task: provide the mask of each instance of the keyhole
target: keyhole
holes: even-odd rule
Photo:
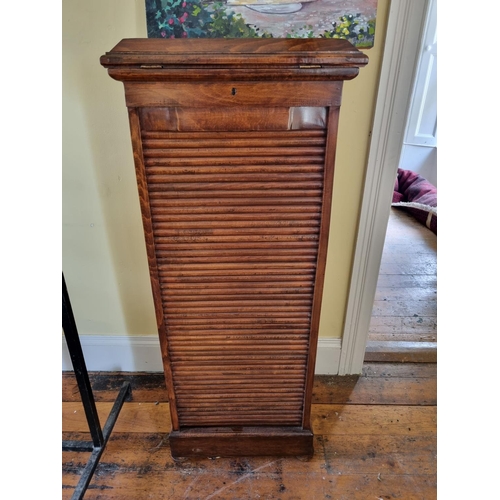
[[[237,90],[235,89],[237,88],[232,88],[231,92],[233,96],[236,95]]]

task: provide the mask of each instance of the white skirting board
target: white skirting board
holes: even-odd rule
[[[156,336],[103,336],[81,335],[80,339],[88,371],[112,371],[135,372],[163,372],[159,341]],[[334,375],[338,373],[341,345],[341,339],[323,339],[319,338],[316,365],[316,374]],[[64,336],[62,336],[62,371],[73,371],[71,361]]]

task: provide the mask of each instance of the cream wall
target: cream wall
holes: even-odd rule
[[[63,4],[63,159],[62,193],[63,225],[63,268],[80,334],[89,335],[156,335],[156,328],[142,228],[125,104],[122,84],[111,79],[99,63],[99,57],[123,38],[147,37],[144,0],[127,1],[65,0]],[[366,51],[370,61],[355,80],[345,83],[339,133],[330,239],[320,331],[320,338],[340,338],[342,333],[359,211],[386,26],[389,0],[379,0],[375,47]]]
[[[352,265],[354,255],[357,228],[362,198],[365,174],[368,156],[373,118],[384,46],[390,0],[378,0],[376,33],[374,48],[363,51],[369,58],[369,64],[360,70],[359,74],[355,79],[344,83],[338,138],[335,173],[332,215],[320,328],[320,337],[338,338],[342,336]]]

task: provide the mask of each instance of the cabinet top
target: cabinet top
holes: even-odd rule
[[[241,77],[249,72],[269,75],[286,73],[288,78],[317,77],[328,77],[336,79],[350,79],[355,77],[360,67],[368,64],[368,57],[346,40],[338,39],[159,39],[122,39],[111,51],[105,53],[100,59],[101,64],[108,69],[110,76],[118,80],[169,79],[175,75],[184,78],[196,79],[194,71],[199,72],[199,77],[209,74],[220,74],[230,71],[232,77]]]

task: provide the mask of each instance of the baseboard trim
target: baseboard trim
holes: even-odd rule
[[[169,444],[173,458],[198,457],[231,457],[254,456],[281,456],[312,457],[314,453],[313,434],[310,430],[306,430],[299,427],[263,427],[242,427],[236,432],[226,427],[209,427],[189,428],[178,431],[172,431],[169,435]]]
[[[159,342],[157,336],[117,336],[111,335],[107,336],[79,335],[88,371],[157,372],[163,371]],[[341,339],[324,339],[320,338],[318,342],[316,369],[317,374],[329,374],[334,375],[338,374],[341,348]],[[62,340],[62,370],[68,372],[73,370],[65,339],[63,335]]]
[[[341,339],[320,339],[318,341],[318,347],[316,361],[315,373],[319,375],[337,375],[339,372],[341,348]]]

